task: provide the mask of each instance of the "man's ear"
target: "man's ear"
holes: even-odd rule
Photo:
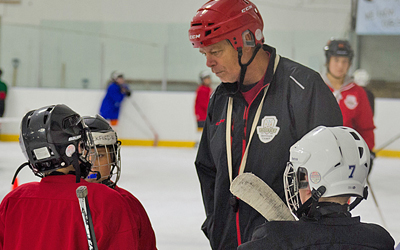
[[[245,30],[247,31],[244,31],[242,35],[243,43],[243,47],[255,47],[255,39],[253,34],[249,30]]]

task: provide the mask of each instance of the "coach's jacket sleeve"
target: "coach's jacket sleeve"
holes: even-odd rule
[[[202,137],[200,142],[198,151],[195,163],[197,174],[200,182],[203,201],[205,209],[206,215],[206,219],[202,226],[202,229],[207,238],[210,238],[212,227],[214,215],[214,196],[215,192],[216,168],[213,160],[211,156],[210,146],[210,142],[208,136],[209,135],[208,131],[210,128],[210,109],[209,107],[206,122],[206,123],[202,133]]]
[[[298,138],[300,138],[315,127],[322,125],[330,127],[335,126],[343,126],[343,120],[339,105],[331,92],[319,74],[315,72],[314,74],[309,74],[307,77],[299,76],[290,79],[292,80],[297,79],[299,86],[297,83],[291,84],[291,93],[290,102],[291,116],[295,118],[291,121],[296,123],[296,133]]]

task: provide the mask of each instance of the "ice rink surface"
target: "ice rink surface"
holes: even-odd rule
[[[197,149],[179,148],[147,147],[127,147],[122,147],[122,175],[118,184],[132,193],[141,201],[149,216],[156,234],[158,250],[197,250],[210,249],[208,242],[200,229],[202,223],[205,218],[205,215],[201,198],[200,187],[194,167],[194,161]],[[370,178],[370,182],[381,212],[382,218],[370,192],[368,199],[353,210],[353,215],[360,215],[362,221],[376,223],[385,227],[396,241],[396,246],[400,241],[400,215],[399,211],[400,205],[399,183],[400,177],[400,158],[376,158]],[[0,194],[1,200],[11,189],[11,182],[13,174],[19,165],[25,161],[17,142],[0,142]],[[19,174],[19,184],[31,181],[39,181],[39,178],[34,176],[30,169],[26,167]]]

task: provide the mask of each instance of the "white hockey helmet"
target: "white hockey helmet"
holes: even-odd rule
[[[309,186],[310,190],[323,190],[320,197],[348,196],[366,198],[364,191],[370,163],[370,153],[367,145],[358,132],[351,128],[341,126],[337,127],[329,127],[319,126],[305,135],[290,148],[290,160],[285,171],[284,178],[285,193],[288,205],[295,212],[301,204],[298,197],[298,190]]]
[[[354,72],[353,76],[354,78],[354,82],[360,86],[364,86],[368,85],[368,84],[370,80],[370,76],[366,70],[364,69],[358,69]]]
[[[204,81],[202,80],[208,77],[211,77],[211,72],[208,70],[204,70],[200,72],[199,75],[200,82]]]
[[[112,81],[116,81],[118,77],[119,78],[122,77],[123,79],[124,75],[122,72],[116,70],[112,72],[110,77]]]

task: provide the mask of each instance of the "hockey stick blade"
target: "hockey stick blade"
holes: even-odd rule
[[[85,186],[80,186],[76,189],[76,193],[78,198],[84,224],[88,243],[89,250],[98,250],[94,229],[87,197],[88,193],[87,187]]]
[[[234,195],[248,204],[261,214],[265,218],[269,221],[292,221],[296,220],[286,205],[280,198],[265,182],[255,175],[251,173],[243,173],[236,177],[233,181],[231,185],[230,190]]]

